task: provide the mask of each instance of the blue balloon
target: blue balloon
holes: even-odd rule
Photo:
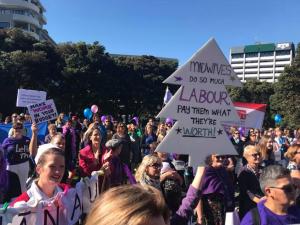
[[[274,118],[274,119],[276,123],[280,123],[282,120],[282,118],[280,114],[276,114]]]
[[[83,112],[84,116],[88,119],[90,120],[91,119],[93,114],[90,108],[85,108]]]

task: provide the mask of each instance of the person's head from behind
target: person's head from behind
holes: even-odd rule
[[[169,224],[169,210],[160,191],[150,186],[144,187],[137,185],[126,185],[109,189],[109,190],[100,196],[93,206],[87,218],[86,225],[118,225],[122,224],[131,225],[165,225]]]
[[[267,205],[274,207],[288,207],[294,203],[295,199],[295,188],[291,178],[289,170],[279,165],[272,165],[265,168],[260,176],[260,185],[261,189],[264,193],[267,199]]]
[[[295,145],[290,146],[285,154],[285,158],[286,156],[290,161],[294,162],[298,165],[300,165],[300,145],[298,144],[293,144]]]
[[[108,141],[107,141],[105,145],[108,148],[112,150],[112,155],[115,156],[119,156],[120,152],[121,154],[122,146],[122,140],[118,139],[112,139]]]
[[[136,175],[136,179],[137,181],[141,181],[143,176],[146,175],[153,179],[159,179],[162,166],[162,162],[160,158],[157,156],[153,154],[149,154],[151,155],[146,155],[143,159],[140,165],[137,170]]]
[[[52,138],[50,142],[52,144],[58,147],[59,148],[64,151],[65,149],[65,140],[64,136],[60,133],[59,133],[54,136]]]
[[[38,179],[37,184],[42,191],[45,191],[46,187],[49,190],[48,188],[55,189],[56,185],[60,183],[64,173],[65,169],[65,162],[64,155],[63,151],[57,148],[50,148],[44,150],[38,154],[37,153],[36,159],[35,159],[37,163],[36,170],[37,173],[39,178]]]
[[[244,149],[243,156],[247,161],[248,164],[252,167],[258,167],[261,161],[261,154],[258,147],[257,147],[253,145],[247,145]]]

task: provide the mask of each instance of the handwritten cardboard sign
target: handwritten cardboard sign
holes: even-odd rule
[[[16,106],[19,107],[26,107],[29,105],[41,102],[46,100],[46,95],[48,94],[44,91],[42,91],[23,89],[18,89]]]
[[[179,85],[202,85],[212,84],[221,86],[226,85],[241,87],[242,85],[228,61],[222,52],[214,39],[212,38],[199,49],[185,64],[179,68],[170,76],[163,82],[165,83]]]
[[[27,106],[29,114],[31,115],[32,121],[36,123],[37,124],[47,121],[55,119],[58,115],[54,102],[52,99],[50,99],[48,100],[30,105]]]
[[[168,83],[182,85],[172,98],[160,112],[157,117],[170,117],[177,120],[177,121],[168,134],[158,146],[156,151],[186,154],[190,154],[190,164],[195,167],[203,163],[205,158],[210,154],[214,153],[224,155],[236,155],[237,153],[229,140],[223,127],[221,122],[228,121],[239,121],[239,117],[229,96],[224,85],[240,86],[242,85],[218,46],[215,40],[211,39],[185,64],[163,82]]]

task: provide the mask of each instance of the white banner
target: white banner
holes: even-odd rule
[[[24,225],[28,224],[49,225],[72,225],[76,223],[80,218],[83,213],[87,213],[90,211],[91,205],[96,199],[98,196],[98,173],[94,172],[92,178],[86,178],[79,182],[77,184],[75,188],[71,188],[63,192],[58,193],[51,201],[44,200],[37,202],[33,201],[36,199],[31,199],[27,202],[17,202],[13,208],[7,208],[6,210],[0,209],[0,225]]]
[[[44,91],[31,90],[23,89],[18,89],[16,106],[19,107],[26,107],[29,105],[45,101],[47,93]]]
[[[267,105],[265,104],[248,103],[240,102],[233,102],[233,104],[240,118],[240,121],[227,121],[223,123],[223,126],[226,127],[226,131],[228,131],[231,126],[239,128],[240,127],[244,128],[245,130],[245,134],[247,133],[250,128],[256,128],[261,129],[262,127],[263,122]]]
[[[52,120],[57,118],[58,114],[53,100],[51,99],[45,101],[30,105],[27,106],[29,114],[31,115],[32,121],[36,123],[37,124],[47,121]]]

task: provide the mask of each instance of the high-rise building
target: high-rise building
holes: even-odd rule
[[[256,79],[262,81],[272,82],[276,82],[278,78],[283,71],[286,65],[291,65],[293,59],[295,54],[295,48],[293,42],[287,42],[285,43],[274,43],[262,44],[248,45],[240,47],[234,47],[230,49],[230,62],[232,67],[239,78],[242,82],[246,82],[247,80]]]
[[[47,21],[44,15],[45,9],[39,0],[0,0],[0,29],[18,28],[22,30],[26,33],[29,34],[38,40],[46,40],[54,44],[56,43],[53,40],[48,34],[48,33],[43,27],[47,22]]]

